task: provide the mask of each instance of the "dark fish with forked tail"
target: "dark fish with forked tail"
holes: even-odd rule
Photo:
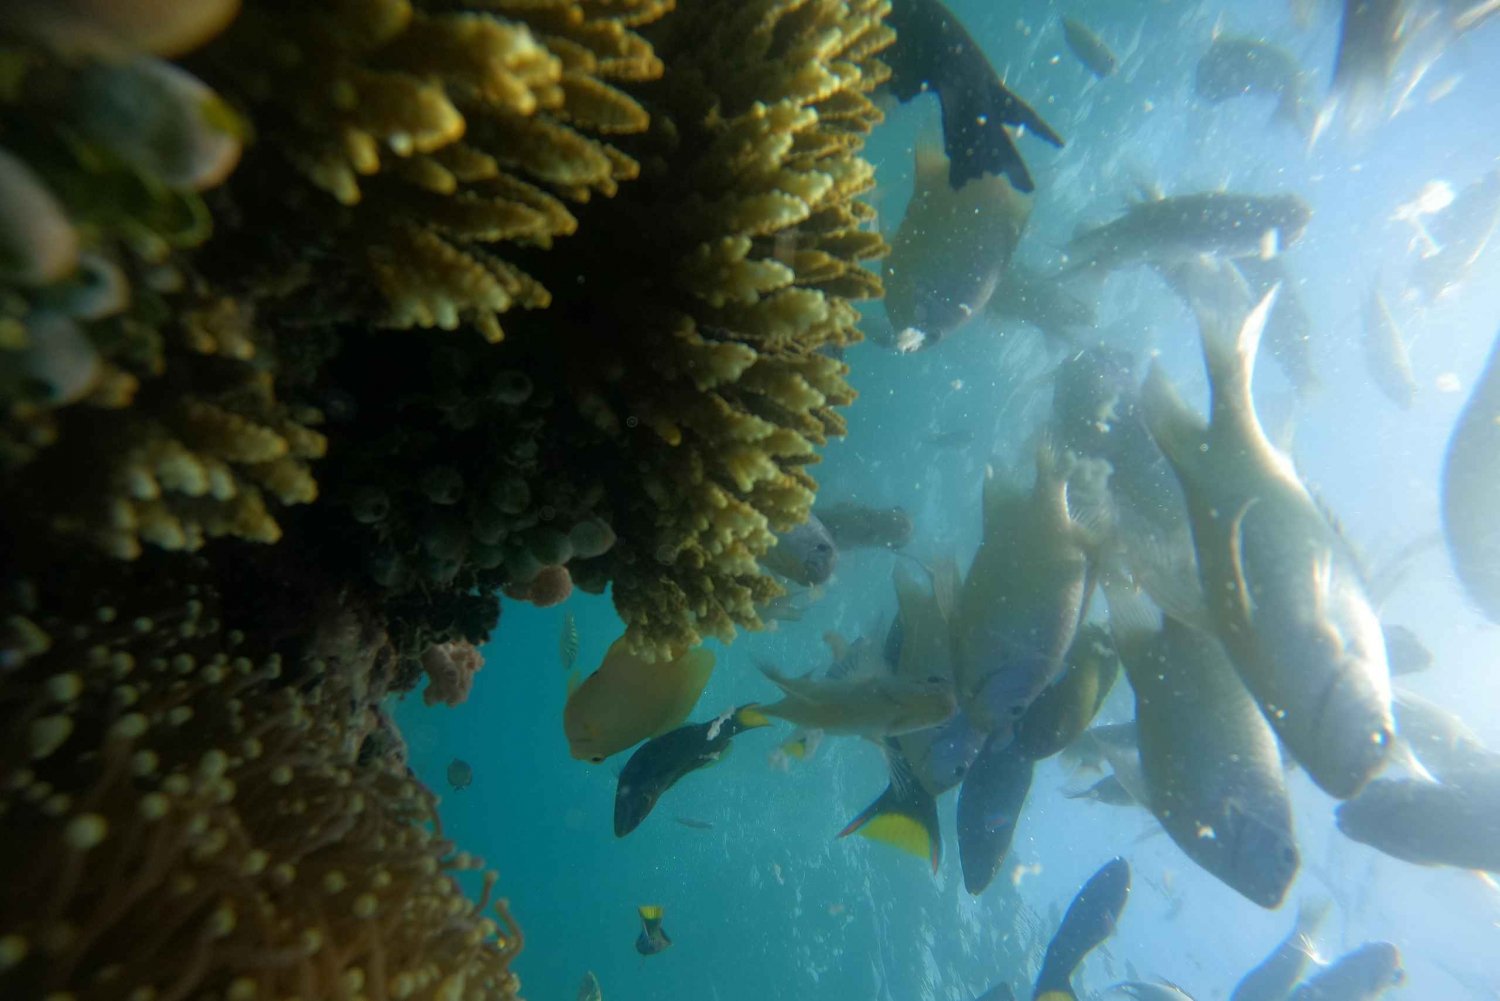
[[[944,144],[950,160],[949,183],[954,190],[985,174],[1004,175],[1018,192],[1034,191],[1034,182],[1005,126],[1022,128],[1061,148],[1063,140],[1035,111],[1008,90],[978,45],[955,16],[938,0],[893,0],[887,22],[897,33],[897,42],[881,55],[891,70],[889,85],[895,97],[904,103],[929,90],[936,91],[942,106]]]
[[[1124,859],[1117,857],[1104,865],[1087,881],[1072,901],[1047,949],[1033,992],[1033,1001],[1078,1001],[1070,981],[1085,956],[1112,934],[1128,899],[1131,881],[1130,867]]]

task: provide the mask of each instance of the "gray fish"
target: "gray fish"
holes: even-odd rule
[[[965,886],[973,896],[982,893],[998,873],[1014,837],[1032,781],[1035,763],[1018,753],[1002,734],[992,734],[966,775],[960,788],[957,807],[957,835]]]
[[[1500,169],[1495,169],[1462,189],[1447,208],[1438,213],[1423,229],[1426,245],[1424,255],[1414,265],[1411,277],[1412,283],[1429,301],[1437,299],[1460,284],[1483,254],[1500,227]]]
[[[1222,35],[1217,35],[1198,63],[1195,78],[1195,90],[1199,97],[1216,104],[1243,96],[1269,97],[1277,101],[1275,116],[1305,134],[1310,126],[1304,102],[1303,74],[1296,58],[1286,50],[1261,39]]]
[[[1431,667],[1433,655],[1412,630],[1402,625],[1383,623],[1382,628],[1390,671],[1393,677],[1426,671]]]
[[[1108,631],[1096,624],[1085,624],[1078,631],[1067,655],[1065,672],[1059,680],[1043,692],[1031,705],[1016,727],[1015,746],[1019,753],[1033,760],[1043,760],[1059,753],[1081,735],[1092,722],[1108,695],[1119,673],[1120,661]]]
[[[1139,595],[1118,584],[1106,583],[1111,625],[1135,696],[1139,754],[1149,797],[1147,804],[1169,835],[1195,863],[1252,901],[1268,909],[1279,906],[1301,863],[1292,827],[1291,809],[1276,739],[1216,638],[1154,613]]]
[[[1405,977],[1399,950],[1388,942],[1375,942],[1366,944],[1342,956],[1329,966],[1321,969],[1299,986],[1290,996],[1290,1001],[1375,1001],[1390,989],[1403,983]]]
[[[1388,674],[1382,634],[1350,548],[1297,477],[1290,460],[1271,445],[1256,417],[1250,387],[1256,350],[1275,295],[1263,299],[1234,335],[1204,324],[1201,336],[1212,389],[1211,421],[1206,425],[1181,399],[1159,365],[1154,364],[1142,393],[1143,412],[1154,437],[1170,461],[1187,497],[1203,593],[1209,597],[1208,617],[1245,683],[1280,738],[1319,786],[1338,799],[1354,795],[1384,762],[1393,736]]]
[[[1063,16],[1061,22],[1066,45],[1078,60],[1097,78],[1105,78],[1113,74],[1118,66],[1118,60],[1112,51],[1092,29],[1074,18]]]
[[[1377,287],[1372,289],[1365,306],[1363,347],[1366,367],[1376,385],[1389,400],[1403,410],[1410,409],[1417,391],[1417,385],[1405,339],[1384,297]]]
[[[1405,39],[1402,27],[1412,8],[1412,0],[1344,0],[1336,62],[1331,87],[1331,95],[1336,103],[1348,106],[1351,124],[1357,128],[1367,124],[1380,110]]]
[[[1089,587],[1088,550],[1092,543],[1068,508],[1068,478],[1071,471],[1048,443],[1038,449],[1036,482],[1029,492],[1006,489],[993,475],[985,483],[982,542],[962,585],[955,628],[957,692],[962,708],[985,732],[1010,731],[1032,702],[1059,674],[1086,606]]]
[[[1293,989],[1316,954],[1313,939],[1329,911],[1329,903],[1323,902],[1301,906],[1292,930],[1263,961],[1244,975],[1233,990],[1230,1001],[1283,1001]]]
[[[1477,735],[1457,716],[1443,707],[1406,690],[1394,690],[1393,703],[1398,735],[1408,743],[1421,765],[1441,782],[1459,781],[1463,775],[1478,770],[1490,769],[1500,771],[1500,755],[1487,749]]]
[[[1442,494],[1444,534],[1452,564],[1470,599],[1491,622],[1500,623],[1500,501],[1500,337],[1496,338],[1484,369],[1449,439],[1444,465]]]
[[[810,514],[807,521],[786,532],[778,534],[776,545],[761,558],[761,563],[768,569],[792,581],[807,586],[823,584],[831,577],[837,565],[838,550],[831,535],[816,515]]]
[[[763,664],[762,671],[786,696],[777,703],[758,707],[766,715],[784,719],[804,728],[821,730],[828,734],[854,735],[875,738],[917,731],[934,726],[952,717],[956,708],[951,682],[941,677],[908,680],[887,676],[855,677],[833,680],[788,677]]]
[[[1395,858],[1421,865],[1440,865],[1500,872],[1500,769],[1468,771],[1447,784],[1407,778],[1374,780],[1356,797],[1338,806],[1337,825],[1345,835]]]
[[[910,541],[914,527],[910,514],[900,507],[876,508],[848,502],[819,507],[816,514],[830,534],[839,552],[862,548],[881,548],[900,549]]]
[[[1227,192],[1208,192],[1139,201],[1115,221],[1078,233],[1066,248],[1070,264],[1065,273],[1118,270],[1148,263],[1171,264],[1207,255],[1230,258],[1273,255],[1298,241],[1312,217],[1308,205],[1295,195],[1256,195]]]
[[[1063,282],[1013,262],[1001,277],[999,283],[989,301],[987,309],[990,314],[1003,320],[1014,320],[1031,325],[1052,341],[1059,343],[1070,343],[1080,330],[1094,327],[1097,318],[1095,305],[1070,293]]]
[[[992,296],[1027,225],[1033,200],[1017,191],[1005,177],[991,175],[975,178],[955,191],[948,183],[949,163],[940,149],[919,143],[915,151],[914,190],[883,264],[884,302],[895,349],[905,353],[934,345],[982,313]]]

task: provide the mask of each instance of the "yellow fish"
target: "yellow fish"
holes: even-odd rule
[[[570,693],[564,708],[563,725],[573,758],[597,763],[640,742],[675,729],[683,723],[701,696],[715,665],[713,653],[698,647],[673,660],[657,663],[648,662],[625,648],[623,637],[612,644],[598,669]]]

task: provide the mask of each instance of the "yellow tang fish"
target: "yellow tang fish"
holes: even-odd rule
[[[625,648],[623,637],[612,644],[598,669],[570,693],[564,708],[563,724],[572,757],[597,763],[614,754],[680,726],[691,712],[707,683],[715,663],[713,653],[697,647],[677,658],[659,663],[649,662]]]

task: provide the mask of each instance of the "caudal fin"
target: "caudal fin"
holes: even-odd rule
[[[941,839],[935,797],[912,775],[903,758],[893,755],[891,759],[891,779],[883,794],[850,822],[836,837],[842,838],[854,834],[891,845],[903,851],[929,860],[934,873],[938,872],[941,856]]]

